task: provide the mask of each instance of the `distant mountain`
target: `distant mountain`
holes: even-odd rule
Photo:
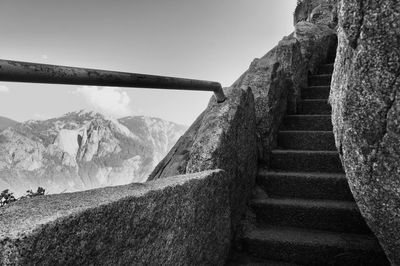
[[[182,125],[177,124],[157,118],[146,117],[142,116],[133,116],[119,119],[118,121],[129,129],[133,133],[146,143],[146,146],[150,146],[154,148],[153,153],[153,160],[157,163],[162,160],[176,142],[181,135],[186,131],[187,127]]]
[[[8,188],[18,196],[22,195],[28,189],[35,189],[39,186],[44,187],[48,193],[70,192],[108,186],[120,185],[135,182],[143,182],[154,167],[166,154],[186,129],[186,127],[155,118],[143,117],[127,117],[117,120],[109,118],[99,113],[84,111],[68,113],[61,117],[42,121],[29,121],[15,125],[0,132],[0,190]]]
[[[7,128],[10,127],[11,127],[17,124],[18,122],[8,118],[0,116],[0,131],[2,131]]]

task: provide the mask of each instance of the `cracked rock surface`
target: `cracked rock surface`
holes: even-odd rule
[[[336,145],[340,151],[342,160],[350,186],[356,201],[368,224],[376,235],[393,265],[400,265],[400,84],[400,2],[396,0],[367,1],[353,0],[341,0],[339,7],[339,27],[338,31],[339,43],[332,83],[330,99],[333,111],[332,120],[334,128]]]

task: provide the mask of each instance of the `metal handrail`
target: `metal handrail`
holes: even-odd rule
[[[217,82],[171,77],[112,71],[54,65],[15,61],[5,60],[0,60],[0,81],[11,82],[45,83],[56,84],[81,85],[121,87],[150,88],[165,89],[184,90],[207,91],[213,91],[218,103],[224,102],[226,98],[220,83]]]

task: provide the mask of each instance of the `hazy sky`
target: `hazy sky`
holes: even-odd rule
[[[224,86],[229,86],[247,69],[253,58],[262,56],[293,30],[292,16],[297,0],[33,0],[0,0],[0,58],[5,59],[140,73],[162,75],[218,81]],[[140,89],[88,87],[15,83],[0,83],[0,115],[20,121],[31,119],[42,119],[58,116],[67,112],[82,109],[94,109],[116,117],[131,115],[145,115],[159,117],[172,121],[189,125],[206,106],[212,92],[190,92]]]

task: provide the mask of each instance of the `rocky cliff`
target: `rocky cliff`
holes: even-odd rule
[[[44,187],[48,193],[57,193],[90,189],[99,187],[119,185],[135,182],[142,182],[146,179],[148,174],[173,145],[184,131],[185,127],[156,118],[142,117],[128,117],[117,120],[108,118],[98,113],[81,111],[69,113],[61,117],[42,121],[28,121],[3,130],[0,134],[0,189],[10,189],[18,196],[22,195],[27,189],[35,189],[39,186]]]
[[[339,45],[335,64],[330,99],[333,110],[333,122],[336,144],[341,154],[342,160],[351,189],[359,207],[368,224],[377,236],[393,265],[400,265],[400,119],[400,24],[400,2],[395,0],[379,0],[369,1],[341,0],[339,7]]]

